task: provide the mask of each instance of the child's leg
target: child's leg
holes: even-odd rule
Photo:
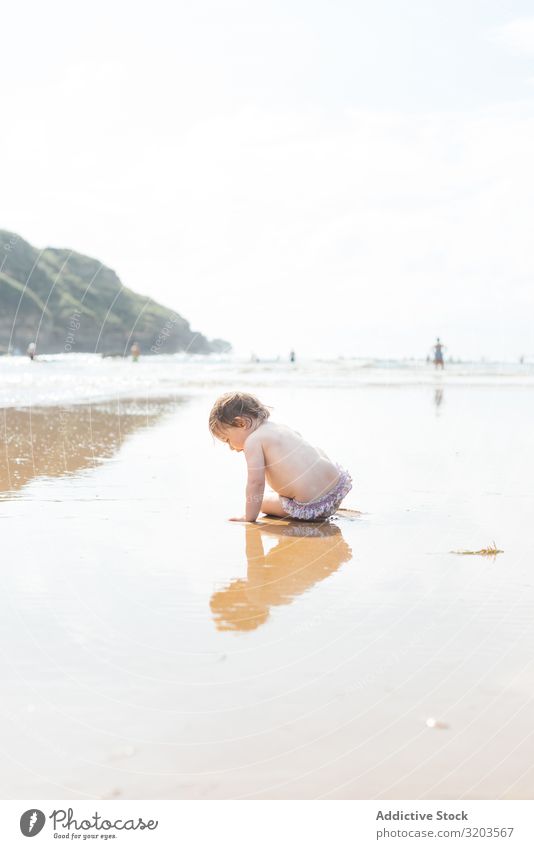
[[[283,508],[279,496],[275,493],[269,493],[264,496],[262,503],[261,511],[269,515],[279,517],[288,517],[289,515]]]

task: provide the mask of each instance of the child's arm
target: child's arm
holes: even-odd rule
[[[248,473],[246,491],[246,521],[251,522],[255,522],[260,512],[265,488],[265,460],[261,441],[258,439],[251,440],[249,439],[245,445],[244,451],[247,464]]]
[[[248,439],[244,449],[248,472],[246,491],[246,499],[245,516],[235,520],[240,521],[255,522],[260,512],[265,488],[265,461],[261,442],[257,439],[252,440]]]

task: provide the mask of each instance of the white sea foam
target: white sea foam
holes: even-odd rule
[[[103,358],[95,354],[60,354],[40,357],[32,363],[25,357],[0,357],[0,406],[19,406],[65,404],[120,397],[170,397],[181,394],[194,394],[208,390],[221,391],[229,388],[253,390],[265,387],[286,387],[355,388],[364,386],[443,385],[473,385],[534,386],[534,364],[474,362],[448,363],[444,371],[436,371],[431,363],[416,360],[390,361],[367,359],[317,359],[301,360],[296,363],[278,360],[256,362],[233,356],[192,356],[183,354],[142,357],[137,364],[128,359]]]

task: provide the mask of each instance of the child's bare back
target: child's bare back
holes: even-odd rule
[[[254,396],[244,393],[230,393],[218,399],[210,414],[210,430],[220,440],[228,444],[232,451],[244,452],[247,463],[246,514],[234,519],[254,522],[261,511],[267,514],[309,520],[325,519],[332,515],[351,488],[352,482],[349,473],[330,460],[326,454],[303,439],[301,435],[287,426],[269,421],[269,410]],[[272,489],[273,493],[265,493],[266,480]]]
[[[339,478],[339,469],[327,456],[324,452],[305,441],[299,433],[286,426],[268,420],[264,422],[249,435],[244,444],[244,449],[248,467],[253,466],[255,455],[259,462],[263,459],[267,483],[277,494],[303,502],[313,501],[333,487]]]

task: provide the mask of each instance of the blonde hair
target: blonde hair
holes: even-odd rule
[[[212,407],[209,418],[209,429],[214,436],[219,436],[225,426],[239,426],[235,419],[240,418],[248,422],[248,427],[257,421],[263,422],[270,416],[270,410],[253,395],[240,392],[235,392],[221,395]]]

